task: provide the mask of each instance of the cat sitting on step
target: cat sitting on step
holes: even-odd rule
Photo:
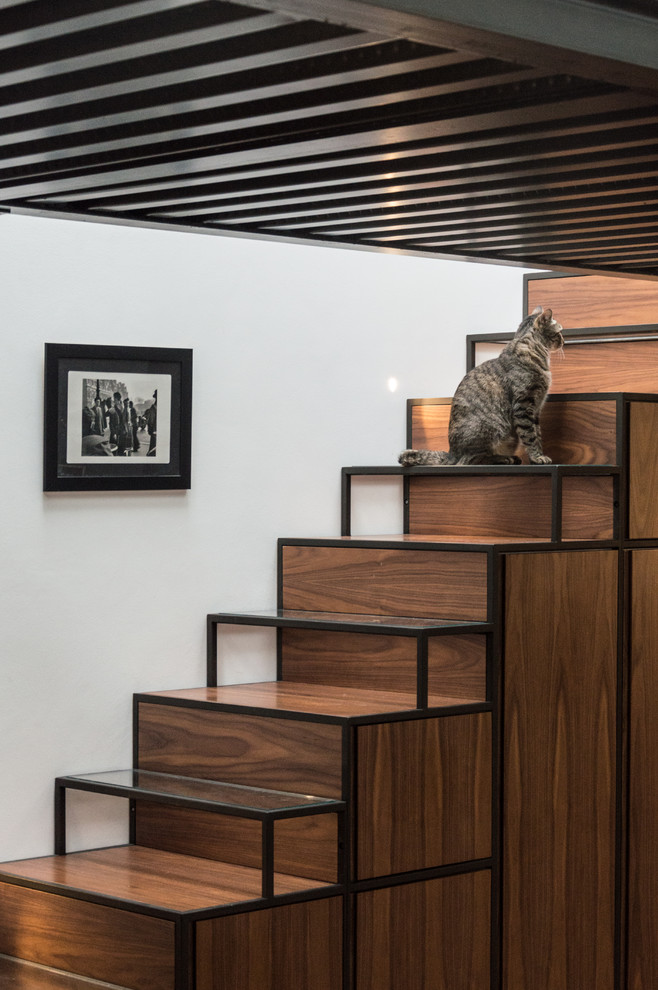
[[[520,325],[514,337],[504,348],[498,357],[476,366],[467,373],[457,388],[452,403],[448,429],[449,451],[418,450],[408,449],[400,454],[399,461],[403,466],[432,465],[507,464],[522,463],[515,453],[520,441],[526,449],[530,462],[534,464],[551,463],[551,459],[543,454],[539,421],[540,413],[550,386],[550,352],[563,348],[562,326],[553,319],[551,310],[538,307]]]

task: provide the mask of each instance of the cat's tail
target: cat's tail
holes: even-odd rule
[[[456,463],[456,458],[449,452],[445,451],[423,450],[408,449],[401,452],[398,458],[399,463],[403,466],[443,465]]]

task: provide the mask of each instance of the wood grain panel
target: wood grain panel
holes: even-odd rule
[[[469,700],[486,700],[486,638],[481,635],[467,635],[434,637],[429,640],[428,653],[428,693],[430,706],[441,698],[447,696]]]
[[[260,869],[262,846],[261,839],[262,831],[260,822],[191,809],[139,801],[136,806],[135,813],[136,843],[142,846]]]
[[[197,961],[196,990],[299,990],[342,990],[342,898],[328,898],[199,922],[196,926],[196,955]]]
[[[565,361],[552,361],[552,384],[551,389],[552,393],[607,392],[623,391],[647,393],[658,393],[658,340],[628,340],[569,344],[565,349]]]
[[[616,402],[601,400],[584,401],[554,399],[544,405],[541,416],[541,424],[544,450],[555,464],[617,464],[617,443]]]
[[[139,801],[136,808],[136,842],[140,845],[193,856],[260,869],[262,865],[262,825],[258,821],[197,810]],[[275,822],[275,870],[281,873],[333,882],[337,882],[337,860],[338,838],[336,815],[325,814]]]
[[[351,547],[326,547],[288,546],[283,548],[283,607],[304,610],[481,620],[487,619],[487,559],[485,554],[444,551],[420,551],[413,549],[383,549]]]
[[[277,872],[302,876],[334,883],[338,881],[338,820],[336,814],[324,814],[294,819],[288,819],[275,822],[274,831],[275,844],[274,849],[274,861]]]
[[[174,924],[170,922],[113,908],[0,882],[0,952],[136,990],[174,990]],[[33,986],[20,983],[16,986]]]
[[[586,477],[564,477],[562,484],[562,539],[603,540],[612,539],[614,534],[614,486],[612,477]]]
[[[542,538],[551,539],[551,479],[547,476],[493,476],[420,476],[410,478],[409,493],[409,530],[411,534],[481,536]]]
[[[178,912],[186,912],[242,903],[261,896],[261,871],[257,869],[162,851],[134,845],[127,845],[10,863],[11,875],[46,884],[57,884],[66,888],[84,890],[103,896]],[[279,875],[280,893],[301,893],[321,884],[317,881],[299,877]],[[4,869],[3,874],[10,874],[9,869]]]
[[[484,870],[473,873],[458,875],[360,893],[356,898],[357,965],[356,990],[487,990],[490,985],[490,874]]]
[[[361,726],[357,731],[358,772],[357,789],[357,873],[359,879],[408,871],[488,857],[491,853],[491,716],[487,713]]]
[[[419,449],[448,450],[449,445],[448,436],[448,429],[451,406],[451,399],[445,399],[442,403],[422,404],[413,406],[411,412],[411,424],[412,434],[411,447]]]
[[[631,554],[631,654],[629,752],[629,849],[628,906],[628,990],[653,990],[658,984],[658,664],[658,549],[635,550]]]
[[[387,691],[408,692],[415,697],[417,681],[417,659],[416,640],[409,637],[298,629],[283,629],[282,634],[282,677],[286,680]]]
[[[616,402],[601,400],[584,401],[551,399],[542,409],[541,424],[544,450],[554,463],[567,464],[617,464],[616,435]],[[448,450],[448,424],[450,409],[450,400],[444,400],[445,404],[426,404],[412,407],[412,446],[416,448],[439,449]],[[567,353],[567,361],[571,355],[570,348]],[[553,393],[557,391],[554,382]]]
[[[597,275],[527,280],[527,312],[531,312],[536,306],[551,307],[560,323],[569,329],[582,328],[626,326],[655,324],[658,311],[658,284],[655,280],[628,279]]]
[[[140,704],[139,709],[139,768],[145,769],[329,797],[341,797],[341,726],[292,720],[186,708],[168,705]]]
[[[658,538],[658,403],[650,403],[632,402],[630,407],[629,484],[629,539]]]
[[[617,551],[510,554],[506,561],[504,728],[505,787],[504,791],[503,962],[505,990],[572,990],[576,987],[612,989],[614,964],[615,748],[617,617]]]

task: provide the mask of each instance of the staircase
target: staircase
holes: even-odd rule
[[[655,821],[658,816],[656,744],[658,537],[658,394],[612,393],[553,394],[546,405],[543,445],[555,464],[456,468],[351,467],[343,470],[343,530],[339,539],[280,539],[277,608],[255,613],[216,613],[207,617],[208,673],[206,686],[134,696],[134,767],[105,773],[59,777],[55,784],[55,855],[0,866],[0,986],[44,990],[99,986],[151,990],[653,990],[658,982]],[[72,789],[124,797],[130,808],[130,843],[118,847],[66,853],[66,795]],[[225,628],[275,629],[278,675],[274,682],[219,686],[217,674]],[[402,535],[350,536],[354,477],[401,476],[405,509]],[[408,445],[444,447],[450,405],[444,400],[411,400]]]

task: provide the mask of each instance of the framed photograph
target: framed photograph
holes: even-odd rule
[[[45,345],[44,458],[44,492],[73,491],[189,489],[191,476],[192,349],[125,347],[49,343]]]

